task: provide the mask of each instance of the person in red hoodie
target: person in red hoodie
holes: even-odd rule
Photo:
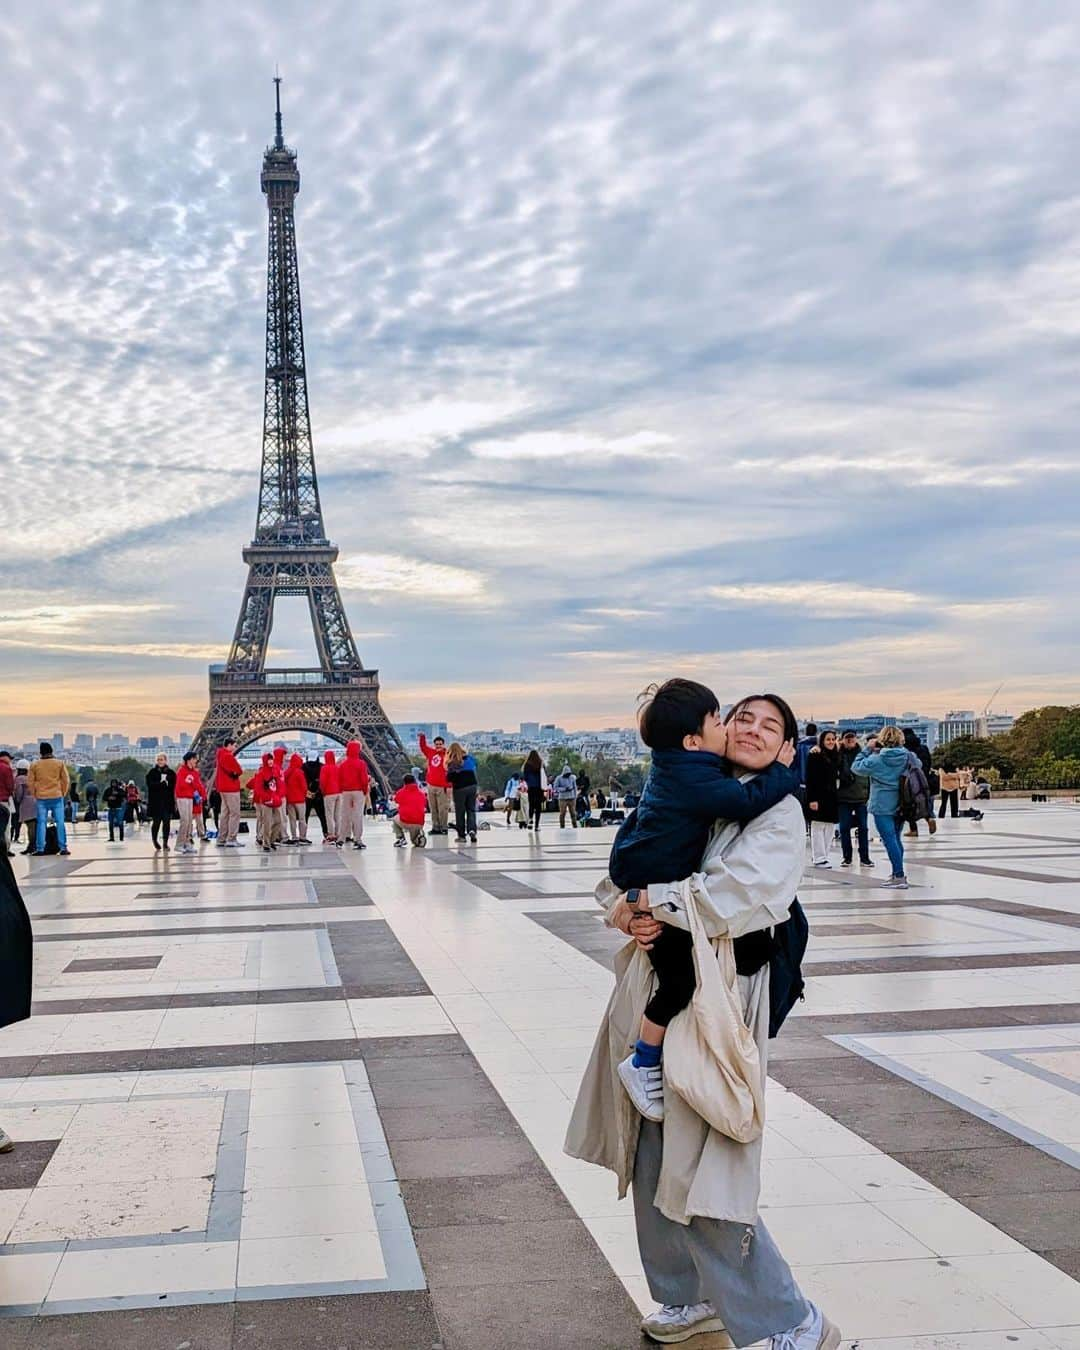
[[[195,752],[189,751],[183,756],[181,765],[177,772],[174,787],[174,798],[180,821],[178,833],[177,850],[182,853],[193,853],[197,851],[192,842],[192,833],[194,802],[196,795],[204,802],[207,794],[197,767],[197,756]]]
[[[401,788],[393,795],[398,807],[398,813],[391,823],[395,836],[395,848],[406,848],[406,834],[415,847],[424,847],[426,843],[424,828],[426,805],[425,794],[412,775],[407,775],[403,778]]]
[[[240,792],[243,770],[236,756],[237,741],[231,737],[217,752],[214,785],[221,798],[221,814],[217,843],[219,847],[241,847],[237,840],[240,818]]]
[[[301,755],[294,753],[290,758],[285,774],[285,798],[290,837],[283,842],[295,845],[306,845],[310,843],[307,837],[306,805],[309,791]]]
[[[320,773],[320,789],[322,793],[327,823],[327,831],[324,842],[336,844],[339,833],[338,823],[341,787],[340,782],[340,772],[334,751],[328,749],[324,756],[324,763]]]
[[[280,834],[280,809],[284,799],[284,783],[275,766],[273,755],[268,752],[263,754],[261,767],[249,782],[255,800],[259,824],[258,838],[264,851],[276,850]]]
[[[263,829],[264,819],[262,808],[265,803],[265,795],[262,782],[262,775],[268,756],[264,754],[259,768],[248,780],[246,785],[251,794],[256,820],[256,846],[263,847]]]
[[[435,737],[433,745],[429,745],[422,732],[419,737],[419,747],[427,761],[427,792],[431,813],[431,835],[449,835],[449,809],[451,798],[451,791],[446,769],[446,740],[440,736]]]
[[[352,740],[347,743],[344,762],[340,765],[339,778],[341,789],[337,846],[342,847],[346,839],[352,836],[355,849],[363,849],[367,846],[363,842],[364,816],[370,789],[370,774],[362,753],[360,740]]]
[[[281,804],[279,810],[279,837],[282,842],[288,842],[288,829],[287,810],[285,794],[285,778],[286,772],[285,761],[286,749],[284,745],[276,745],[273,754],[274,765],[282,791]]]

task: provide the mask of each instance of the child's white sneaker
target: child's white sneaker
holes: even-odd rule
[[[661,1064],[651,1067],[635,1066],[633,1053],[618,1065],[618,1074],[634,1105],[641,1115],[650,1121],[661,1122],[664,1118],[663,1074]]]

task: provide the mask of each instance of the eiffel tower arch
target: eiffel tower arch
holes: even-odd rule
[[[392,790],[409,765],[406,752],[380,704],[378,671],[363,667],[332,569],[339,552],[326,536],[315,468],[308,401],[294,211],[300,181],[296,153],[284,143],[280,102],[280,79],[276,79],[276,131],[274,143],[265,151],[261,179],[269,214],[264,409],[261,477],[255,537],[242,555],[250,570],[227,663],[210,667],[209,709],[193,745],[205,773],[212,771],[215,750],[232,738],[242,747],[260,738],[289,731],[312,731],[340,741],[362,740],[367,759],[383,787]],[[307,598],[319,660],[317,668],[267,668],[266,661],[276,599],[281,595]]]

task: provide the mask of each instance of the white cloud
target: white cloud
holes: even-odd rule
[[[665,433],[644,430],[628,435],[609,437],[584,432],[562,431],[533,432],[507,439],[477,440],[471,446],[473,453],[481,458],[498,460],[579,458],[598,460],[602,459],[667,456],[675,438]]]
[[[729,604],[799,609],[810,614],[842,617],[858,614],[883,615],[910,613],[926,605],[927,597],[901,589],[877,588],[850,583],[822,581],[798,581],[779,583],[752,583],[709,586],[705,593],[712,598]]]
[[[463,568],[395,554],[353,553],[342,559],[336,566],[336,575],[341,589],[368,592],[387,599],[397,597],[404,601],[415,600],[436,600],[459,605],[485,605],[493,601],[484,575]]]

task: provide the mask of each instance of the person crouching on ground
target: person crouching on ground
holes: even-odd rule
[[[799,790],[798,774],[790,768],[795,758],[795,745],[785,743],[765,770],[745,784],[735,777],[724,755],[728,736],[715,693],[698,682],[676,678],[645,690],[639,713],[639,735],[652,752],[652,766],[638,805],[617,832],[608,862],[612,884],[644,913],[649,904],[638,905],[639,895],[649,886],[683,879],[697,868],[716,820],[748,823]],[[662,1049],[668,1023],[689,1004],[696,986],[692,938],[687,930],[666,925],[648,953],[656,978],[655,990],[642,1016],[635,1050],[618,1065],[619,1076],[636,1108],[648,1120],[664,1119]]]
[[[402,777],[401,786],[393,796],[399,811],[392,821],[395,848],[406,848],[406,835],[415,847],[424,847],[426,843],[424,827],[427,804],[427,797],[411,773]]]

